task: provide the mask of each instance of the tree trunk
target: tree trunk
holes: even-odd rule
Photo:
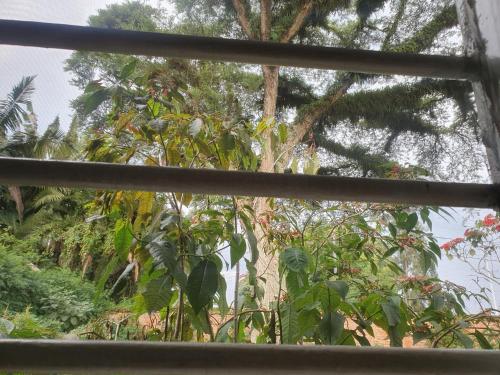
[[[260,197],[254,200],[254,207],[256,220],[255,225],[255,232],[259,254],[259,258],[256,265],[257,272],[257,276],[266,280],[264,287],[264,295],[261,302],[263,307],[269,307],[270,302],[274,301],[278,294],[279,283],[278,260],[278,256],[274,254],[267,240],[267,231],[272,209],[271,209],[267,198]],[[264,86],[264,97],[263,120],[271,122],[275,120],[279,71],[278,67],[263,66]],[[272,125],[263,132],[263,144],[261,164],[259,171],[269,173],[274,172],[274,164],[275,160],[271,142],[272,136]]]

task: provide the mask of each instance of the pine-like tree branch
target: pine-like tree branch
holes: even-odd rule
[[[431,47],[437,36],[442,31],[458,24],[456,9],[454,5],[451,5],[444,8],[431,20],[420,29],[412,36],[396,46],[388,46],[387,50],[396,52],[409,53],[417,53]]]
[[[249,39],[255,39],[255,37],[251,29],[249,18],[247,14],[247,5],[245,0],[232,0],[232,3],[237,15],[238,21],[244,33],[246,34]]]
[[[290,42],[295,36],[299,31],[303,25],[305,20],[310,14],[313,8],[314,4],[312,0],[306,0],[300,8],[293,21],[289,28],[284,32],[280,39],[280,42],[285,43]]]
[[[293,150],[297,144],[299,144],[307,133],[311,130],[318,120],[326,113],[331,110],[332,106],[344,95],[354,82],[349,75],[333,93],[324,97],[312,106],[310,110],[303,114],[298,121],[295,122],[283,149],[279,159],[275,161],[279,165],[278,170],[283,171],[291,157]]]
[[[388,47],[390,43],[398,28],[400,22],[404,14],[405,8],[406,8],[407,0],[400,0],[399,6],[394,19],[384,39],[381,50],[387,50]]]

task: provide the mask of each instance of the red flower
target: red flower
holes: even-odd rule
[[[496,232],[497,231],[500,231],[500,224],[497,224],[495,227]]]
[[[453,239],[448,242],[441,245],[440,248],[445,250],[446,251],[447,251],[464,241],[464,239],[463,237],[459,237],[454,239]]]
[[[443,244],[439,247],[442,249],[446,251],[450,250],[452,246],[451,246],[450,242],[448,242]]]
[[[486,215],[482,222],[483,225],[488,227],[497,224],[498,221],[496,217],[491,214],[487,214],[489,215]]]

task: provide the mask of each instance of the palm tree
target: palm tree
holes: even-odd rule
[[[33,112],[31,100],[31,96],[34,90],[33,82],[36,76],[29,76],[27,77],[23,77],[19,83],[14,87],[5,100],[0,100],[0,140],[6,137],[8,131],[13,131],[18,130],[24,119],[26,121]]]
[[[37,121],[32,109],[31,96],[34,90],[33,82],[35,77],[31,76],[22,78],[20,82],[15,86],[5,100],[0,101],[0,156],[46,159],[52,158],[59,159],[66,159],[74,155],[77,138],[77,120],[73,121],[68,132],[62,131],[58,117],[49,125],[43,134],[39,135]],[[43,205],[63,199],[67,194],[67,190],[50,188],[30,188],[29,195],[31,199],[30,206],[35,211]],[[18,219],[21,224],[23,220],[26,206],[23,200],[23,195],[19,186],[8,186],[8,191],[11,199],[15,202]]]

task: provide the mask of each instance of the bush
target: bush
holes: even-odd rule
[[[38,270],[30,264],[31,260],[0,247],[0,308],[5,309],[11,313],[20,313],[30,308],[33,314],[41,318],[59,323],[63,331],[68,331],[85,323],[105,307],[107,303],[105,299],[94,300],[96,293],[94,285],[81,279],[79,275],[61,268],[44,269]]]
[[[0,335],[11,338],[24,339],[43,339],[56,338],[58,335],[59,326],[56,322],[52,322],[38,317],[31,313],[29,309],[26,309],[23,313],[7,314],[2,318],[0,318]]]

